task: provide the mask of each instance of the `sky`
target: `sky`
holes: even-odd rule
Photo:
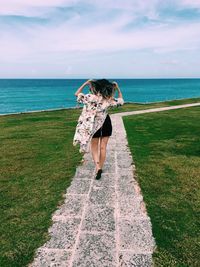
[[[85,79],[102,78],[153,78],[200,77],[200,0],[69,0],[0,0],[0,78],[81,78]]]

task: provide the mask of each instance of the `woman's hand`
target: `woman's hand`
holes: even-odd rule
[[[119,87],[117,82],[113,82],[113,84],[116,91],[117,89],[118,93],[118,98],[123,98],[122,94]]]
[[[86,81],[85,84],[86,85],[91,85],[91,83],[89,83],[93,80],[91,79],[90,79]]]
[[[113,81],[115,82],[112,82],[116,91],[117,89],[119,92],[119,87],[117,82]]]
[[[88,80],[80,86],[78,90],[75,92],[75,96],[79,96],[78,95],[83,89],[86,85],[92,86],[91,85],[90,81],[93,81],[90,79]]]

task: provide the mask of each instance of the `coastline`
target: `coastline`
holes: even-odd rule
[[[16,115],[25,114],[41,112],[55,111],[62,110],[78,109],[82,109],[82,106],[76,106],[74,107],[59,108],[51,109],[39,110],[27,111],[17,112],[4,114],[0,114],[0,116]],[[168,102],[181,100],[198,99],[200,96],[198,97],[185,98],[173,99],[160,101],[150,102],[145,102],[143,103],[139,102],[135,102],[127,101],[123,103],[128,104],[147,105],[150,104],[163,103]]]

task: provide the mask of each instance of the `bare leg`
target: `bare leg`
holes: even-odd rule
[[[101,137],[100,140],[100,154],[99,161],[100,169],[102,169],[105,161],[106,155],[106,149],[109,138],[109,136],[104,136],[106,137]]]
[[[97,172],[99,168],[100,170],[99,161],[99,155],[98,151],[99,141],[99,137],[95,138],[97,137],[91,139],[91,150],[93,159],[95,164],[96,170]]]

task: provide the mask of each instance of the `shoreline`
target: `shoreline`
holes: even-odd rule
[[[60,108],[50,109],[40,110],[26,111],[10,113],[4,114],[0,114],[0,116],[16,115],[25,114],[41,112],[56,111],[61,110],[78,109],[82,109],[82,106],[76,107],[70,107]],[[160,103],[175,101],[181,100],[196,99],[200,97],[199,95],[199,97],[183,98],[167,100],[151,102],[139,103],[141,102],[135,102],[127,101],[123,103],[127,104],[133,104],[144,105]]]

